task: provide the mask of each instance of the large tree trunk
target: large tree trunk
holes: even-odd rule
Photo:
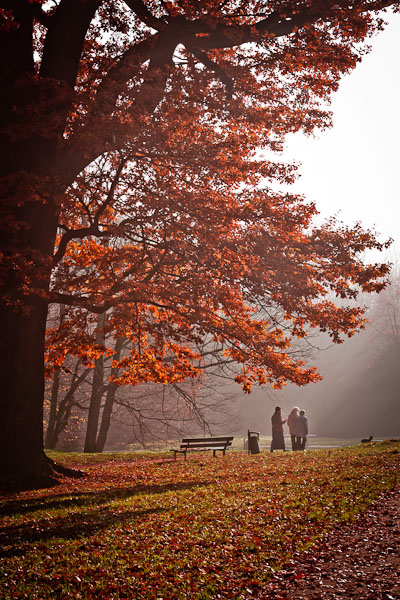
[[[2,387],[0,398],[0,412],[2,428],[0,432],[0,480],[8,485],[13,482],[32,485],[50,480],[53,475],[53,467],[43,451],[43,436],[44,352],[47,305],[46,295],[49,287],[51,263],[57,226],[57,211],[54,196],[60,191],[67,167],[66,160],[59,161],[64,141],[63,135],[77,73],[86,32],[99,4],[100,0],[62,0],[51,19],[45,20],[48,27],[39,78],[34,73],[33,25],[35,16],[41,12],[37,3],[21,2],[6,3],[7,13],[12,12],[11,26],[2,28],[0,35],[0,76],[2,87],[0,97],[0,128],[1,226],[0,255],[3,261],[0,271],[0,372]],[[19,275],[29,269],[29,265],[33,266],[25,281]],[[27,289],[35,290],[29,297]],[[41,260],[47,257],[47,264]]]
[[[37,258],[39,265],[35,270],[32,277],[32,292],[25,298],[17,268],[9,268],[0,290],[0,379],[2,386],[0,397],[0,411],[2,427],[0,433],[0,483],[1,487],[20,486],[32,487],[48,485],[56,482],[56,472],[78,476],[82,474],[54,464],[46,455],[43,448],[44,351],[48,304],[46,297],[49,288],[50,276],[50,261],[47,265],[41,261],[43,257],[50,257],[53,250],[56,231],[56,212],[52,203],[49,201],[45,203],[32,203],[18,215],[20,220],[26,224],[25,234],[19,238],[21,256]]]
[[[0,397],[0,410],[2,426],[0,436],[0,479],[3,484],[19,484],[48,483],[53,476],[54,472],[43,450],[43,414],[44,370],[43,363],[45,332],[47,313],[47,303],[43,300],[36,300],[28,316],[4,307],[0,313],[1,344],[0,349],[0,375],[2,386]]]
[[[40,484],[51,481],[54,471],[43,450],[44,347],[48,304],[46,297],[50,279],[50,257],[53,250],[57,224],[54,206],[48,196],[45,202],[26,202],[25,206],[15,208],[15,218],[24,225],[15,233],[10,222],[10,233],[9,246],[14,252],[10,252],[10,262],[5,264],[7,269],[3,277],[0,292],[0,329],[1,333],[0,352],[0,379],[2,386],[0,397],[0,411],[2,427],[0,434],[0,480],[6,484]],[[24,293],[26,275],[35,292]],[[19,270],[21,260],[24,267],[22,277]],[[30,262],[34,268],[29,276]]]

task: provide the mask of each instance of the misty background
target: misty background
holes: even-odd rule
[[[365,315],[368,320],[364,330],[340,344],[333,344],[326,335],[311,335],[309,342],[313,346],[309,363],[317,367],[324,380],[301,388],[291,384],[280,391],[271,391],[263,395],[260,390],[256,390],[247,407],[243,406],[243,415],[248,414],[249,427],[269,432],[269,421],[275,403],[281,407],[285,419],[294,405],[305,410],[309,419],[310,432],[319,436],[348,438],[355,437],[365,438],[371,435],[375,438],[395,437],[400,435],[400,264],[393,254],[386,259],[393,264],[390,284],[380,294],[361,296],[359,304],[367,307]]]

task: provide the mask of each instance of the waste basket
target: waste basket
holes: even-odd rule
[[[256,454],[260,453],[259,442],[259,440],[260,432],[248,431],[248,452],[251,454]]]

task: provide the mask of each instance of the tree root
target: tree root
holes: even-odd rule
[[[47,459],[49,462],[53,471],[62,475],[73,478],[81,478],[86,476],[85,472],[78,469],[74,469],[61,464],[57,463],[52,459],[47,456]]]
[[[78,469],[74,469],[57,463],[52,459],[43,453],[43,455],[35,465],[33,469],[29,470],[25,461],[21,461],[21,463],[9,461],[6,465],[0,465],[0,492],[13,493],[24,490],[29,490],[47,488],[55,486],[61,483],[57,476],[63,476],[73,478],[81,478],[86,476],[86,473]]]

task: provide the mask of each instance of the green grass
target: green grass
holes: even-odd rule
[[[51,454],[65,464],[78,466],[87,472],[87,478],[76,480],[66,479],[54,488],[20,493],[0,498],[2,525],[0,532],[0,597],[5,600],[25,598],[42,600],[103,598],[109,600],[126,598],[203,600],[217,598],[244,599],[261,588],[263,583],[294,553],[310,547],[325,531],[350,520],[400,480],[400,444],[393,441],[338,449],[314,450],[303,453],[263,453],[253,456],[237,451],[213,458],[212,453],[192,453],[187,461],[171,459],[170,453],[109,453],[105,455]]]

